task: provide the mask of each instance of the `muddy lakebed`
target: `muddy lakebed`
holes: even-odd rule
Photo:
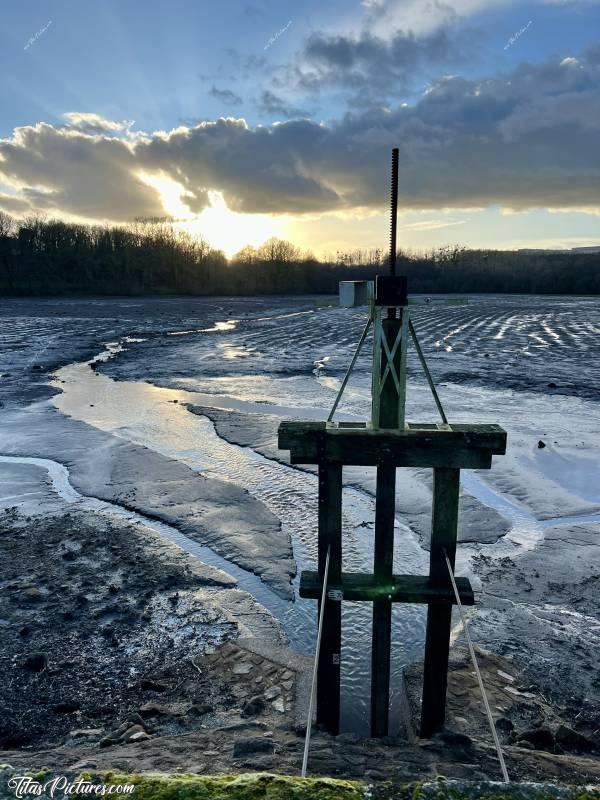
[[[82,634],[94,653],[120,652],[114,683],[159,683],[161,652],[210,654],[222,643],[240,636],[281,643],[306,656],[314,650],[316,603],[297,598],[299,572],[316,563],[316,478],[313,470],[292,468],[277,447],[276,432],[281,419],[326,419],[365,322],[366,310],[329,307],[332,297],[0,300],[0,501],[4,572],[0,579],[13,598],[1,606],[4,665],[18,671],[31,655],[52,659],[52,642],[66,636],[72,648]],[[582,733],[594,740],[600,721],[598,590],[600,586],[600,483],[598,479],[600,435],[600,310],[594,298],[473,296],[465,306],[429,306],[415,310],[414,322],[450,422],[498,422],[508,431],[508,455],[495,458],[492,471],[463,471],[457,572],[472,579],[478,603],[470,613],[473,638],[479,645],[518,663],[545,695],[578,715]],[[425,470],[402,470],[396,502],[395,570],[420,574],[427,570],[432,476]],[[343,612],[343,730],[361,736],[367,729],[370,626],[369,604],[346,603]],[[370,570],[373,550],[374,470],[347,468],[344,473],[344,569]],[[400,731],[400,680],[403,668],[422,658],[425,614],[418,606],[394,607],[392,733]],[[369,414],[370,354],[366,347],[344,396],[338,419],[365,420]],[[437,414],[413,353],[409,355],[408,419],[434,422]],[[93,723],[93,712],[81,726],[67,718],[73,700],[50,697],[42,713],[58,706],[56,737]],[[15,731],[7,733],[6,747],[35,745]],[[124,606],[129,614],[127,647],[119,625]],[[74,657],[71,675],[94,679]],[[25,670],[27,685],[38,679],[35,658]],[[151,567],[154,550],[167,560],[165,568]],[[150,595],[134,609],[147,579]],[[73,587],[61,568],[84,583]],[[76,676],[63,686],[76,694]],[[26,546],[28,529],[37,549]],[[196,573],[201,595],[192,593]],[[456,617],[457,645],[463,643]],[[113,701],[128,706],[121,693]]]

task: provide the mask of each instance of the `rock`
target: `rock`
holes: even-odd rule
[[[544,449],[546,446],[546,444],[541,440],[539,440],[537,445],[538,449]]]
[[[536,749],[532,743],[526,740],[522,740],[524,741],[518,741],[517,744],[519,747],[530,750],[534,750]]]
[[[39,602],[42,598],[42,594],[38,588],[34,587],[30,587],[25,589],[23,593],[25,599],[30,602]]]
[[[264,711],[266,707],[265,701],[262,697],[258,696],[247,701],[242,707],[241,716],[245,718],[258,715]]]
[[[499,717],[495,722],[495,726],[497,731],[505,734],[510,734],[514,730],[514,726],[511,720],[505,717]]]
[[[271,700],[281,695],[282,691],[279,686],[273,686],[264,691],[264,696],[267,700]]]
[[[555,389],[557,388],[557,384],[553,382],[549,382],[547,385],[547,387],[551,389]]]
[[[149,736],[141,725],[134,725],[128,728],[127,728],[120,738],[120,742],[126,743],[132,740],[135,735],[142,734],[145,738],[149,738]]]
[[[265,738],[254,738],[252,739],[239,740],[234,743],[233,755],[234,759],[237,758],[252,754],[274,753],[274,744],[272,740]]]
[[[289,691],[293,686],[293,680],[289,679],[291,680],[282,681],[282,685],[284,689]]]
[[[190,708],[190,704],[186,703],[160,704],[150,701],[140,706],[139,711],[140,716],[143,718],[154,716],[183,716]]]
[[[33,672],[40,673],[47,667],[48,661],[47,656],[43,653],[35,653],[27,657],[23,663],[23,668],[28,671]]]
[[[550,752],[554,752],[555,742],[554,736],[550,730],[546,728],[538,728],[522,732],[517,738],[519,743],[528,742],[537,750],[544,750]]]
[[[140,687],[142,691],[149,691],[162,692],[166,691],[168,687],[165,685],[156,681],[149,679],[142,679],[140,683]]]
[[[85,738],[96,737],[101,736],[103,732],[102,729],[91,728],[89,729],[77,729],[70,732],[69,735],[70,738]]]
[[[131,736],[130,735],[127,739],[128,742],[137,742],[151,739],[152,737],[143,730],[137,732]]]
[[[77,703],[67,701],[56,704],[52,707],[52,712],[57,715],[74,713],[80,709],[80,705]]]
[[[114,738],[110,735],[108,735],[100,740],[99,743],[99,747],[104,748],[110,746],[112,746],[118,743],[118,740]]]
[[[588,752],[594,749],[592,741],[583,735],[566,726],[561,724],[557,729],[555,735],[555,742],[564,750],[570,752]]]
[[[248,674],[252,669],[253,664],[249,663],[236,663],[232,670],[234,674]]]
[[[294,734],[299,737],[306,737],[306,723],[298,722],[293,724],[291,729]]]
[[[189,708],[188,713],[194,716],[203,716],[214,711],[213,705],[207,704],[194,704]]]
[[[473,743],[471,738],[465,734],[451,731],[442,731],[434,737],[450,746],[465,747],[470,747]]]
[[[360,742],[360,737],[355,733],[344,733],[336,736],[336,742],[346,744],[355,744]],[[307,729],[303,726],[304,731]]]
[[[279,712],[282,713],[286,710],[285,707],[284,701],[282,697],[279,697],[271,704],[274,709]]]
[[[134,725],[139,725],[145,729],[146,729],[146,723],[137,712],[132,712],[127,715],[127,723]]]

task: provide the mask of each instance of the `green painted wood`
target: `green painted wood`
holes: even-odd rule
[[[452,587],[444,587],[431,584],[428,576],[404,575],[393,575],[390,580],[383,582],[372,574],[364,573],[349,573],[343,572],[339,583],[328,583],[330,590],[342,592],[343,600],[371,602],[382,596],[387,596],[393,602],[420,604],[446,604],[455,602]],[[300,597],[308,599],[319,599],[322,589],[322,582],[317,571],[302,571],[299,590]],[[459,576],[456,580],[462,604],[470,607],[475,604],[474,592],[468,579]]]
[[[290,450],[290,462],[296,464],[317,464],[321,455],[328,460],[347,465],[411,467],[458,468],[487,469],[491,467],[491,456],[504,453],[506,446],[506,432],[498,426],[452,426],[447,429],[412,425],[404,431],[326,426],[318,423],[292,422],[282,422],[279,428],[279,449]]]
[[[389,312],[386,320],[381,318],[380,308],[374,323],[381,328],[380,337],[375,337],[373,378],[374,390],[372,400],[372,428],[396,431],[405,429],[406,376],[406,363],[408,336],[408,310],[401,308],[399,318]],[[385,736],[388,732],[391,647],[391,626],[392,604],[389,596],[384,594],[374,599],[372,613],[371,696],[370,730],[373,737]],[[394,526],[395,516],[396,473],[395,464],[377,465],[374,558],[373,576],[380,584],[390,583],[393,571]]]
[[[391,619],[392,603],[387,594],[381,594],[373,601],[372,620],[371,690],[371,709],[370,722],[371,736],[376,737],[386,736],[388,732],[391,643]],[[377,468],[374,555],[374,578],[377,585],[386,585],[392,578],[393,564],[396,473],[396,467],[381,466]]]
[[[339,734],[340,708],[341,634],[341,601],[331,599],[328,593],[325,605],[320,653],[317,675],[317,722],[333,735]],[[342,549],[342,465],[322,461],[319,466],[318,549],[319,581],[322,586],[328,547],[330,554],[328,585],[341,583]],[[320,594],[318,614],[320,613]]]
[[[428,609],[424,665],[420,735],[426,739],[444,727],[445,715],[452,603],[442,604],[429,604]],[[430,552],[430,585],[451,590],[451,583],[446,563],[445,550],[454,570],[457,534],[460,471],[456,469],[434,469],[432,524]]]

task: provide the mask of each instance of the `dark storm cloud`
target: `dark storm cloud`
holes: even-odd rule
[[[506,76],[477,81],[451,76],[435,82],[414,106],[381,107],[346,116],[328,125],[301,118],[250,129],[243,120],[225,119],[148,135],[104,136],[44,124],[18,129],[10,140],[0,141],[0,179],[22,189],[19,197],[33,208],[100,218],[121,219],[165,214],[157,192],[143,183],[140,173],[166,176],[182,185],[182,199],[196,212],[207,204],[207,190],[222,191],[229,206],[245,212],[299,213],[363,207],[386,207],[390,147],[400,146],[400,205],[407,208],[482,207],[494,204],[512,208],[543,207],[600,207],[600,54],[598,46],[576,58],[564,57],[536,65],[521,65]]]
[[[213,85],[209,92],[209,95],[227,105],[233,106],[242,104],[242,98],[231,90],[227,89],[219,89]]]

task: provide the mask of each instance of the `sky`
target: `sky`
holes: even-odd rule
[[[20,219],[34,214],[86,223],[124,224],[140,217],[168,217],[231,255],[247,243],[257,245],[274,234],[323,256],[350,248],[387,248],[390,156],[394,145],[400,149],[399,248],[418,251],[453,243],[475,248],[567,248],[600,244],[600,0],[538,0],[522,3],[505,0],[257,0],[92,0],[4,0],[0,35],[0,209]]]

